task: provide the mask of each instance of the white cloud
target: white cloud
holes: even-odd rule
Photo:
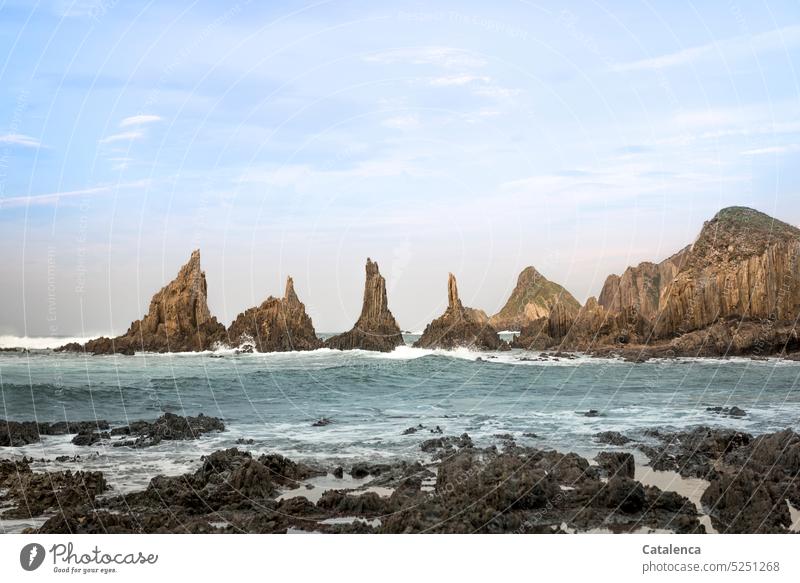
[[[137,126],[154,122],[161,121],[161,117],[157,115],[150,115],[142,114],[124,118],[120,123],[120,127],[124,127]]]
[[[619,63],[612,66],[611,70],[617,72],[639,71],[646,70],[658,70],[670,67],[689,64],[714,55],[718,55],[727,59],[733,59],[771,51],[786,50],[800,45],[800,25],[793,25],[753,35],[747,35],[724,39],[658,56],[625,63]]]
[[[60,202],[63,198],[70,198],[80,196],[89,196],[114,192],[119,190],[137,188],[145,188],[150,185],[150,181],[146,179],[127,183],[123,183],[111,185],[105,185],[76,190],[58,192],[36,195],[11,197],[0,200],[0,208],[12,208],[24,206],[33,206],[53,204]]]
[[[432,65],[444,68],[455,68],[466,69],[482,67],[486,64],[486,59],[463,50],[449,47],[416,47],[412,48],[395,49],[381,52],[365,57],[366,61],[384,64],[403,63],[419,65]]]
[[[749,156],[754,156],[776,154],[781,154],[796,151],[800,148],[800,144],[788,144],[790,145],[778,146],[773,146],[753,149],[747,150],[742,152],[742,155]]]
[[[382,125],[393,129],[400,129],[400,130],[417,128],[421,125],[418,116],[411,114],[408,115],[397,116],[386,119],[382,123]]]
[[[434,78],[430,80],[430,85],[435,86],[459,86],[477,82],[481,82],[486,83],[490,82],[490,78],[486,76],[480,76],[468,74],[461,74],[459,75],[452,75]]]
[[[99,144],[105,144],[117,142],[122,141],[129,141],[133,140],[140,139],[144,137],[144,133],[139,130],[135,130],[131,131],[123,132],[108,136],[99,140]]]
[[[38,139],[22,134],[7,134],[5,135],[0,135],[0,144],[5,144],[16,145],[24,147],[37,148],[41,147],[41,143]]]

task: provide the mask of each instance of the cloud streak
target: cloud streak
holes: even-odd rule
[[[800,46],[800,25],[793,25],[757,34],[734,37],[711,42],[706,44],[687,48],[655,57],[642,59],[613,65],[610,70],[617,72],[652,71],[692,64],[698,61],[717,55],[729,59],[736,59],[746,56],[787,49]]]
[[[41,143],[38,139],[22,134],[8,134],[4,135],[0,135],[0,144],[5,144],[31,148],[37,148],[41,147]]]

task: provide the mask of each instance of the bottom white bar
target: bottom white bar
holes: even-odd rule
[[[260,580],[345,581],[364,579],[379,581],[472,581],[549,580],[548,576],[570,581],[586,575],[594,580],[635,581],[799,581],[798,538],[790,535],[617,535],[310,535],[296,536],[262,535],[112,535],[83,536],[43,535],[0,535],[0,581],[100,580],[109,581],[162,581],[174,576],[194,581],[237,581],[236,577],[258,576]]]

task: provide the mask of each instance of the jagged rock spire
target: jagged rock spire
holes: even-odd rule
[[[385,280],[381,274],[377,263],[367,258],[365,270],[365,284],[361,314],[354,327],[348,332],[332,337],[326,342],[326,346],[336,349],[359,349],[381,351],[390,351],[404,343],[399,326],[388,307],[388,303]]]
[[[426,328],[423,334],[415,343],[414,347],[431,348],[453,348],[459,346],[467,346],[482,349],[496,350],[505,346],[504,342],[500,339],[495,329],[489,324],[485,315],[481,311],[464,307],[459,298],[456,278],[451,272],[448,276],[448,306],[444,314],[430,323]]]

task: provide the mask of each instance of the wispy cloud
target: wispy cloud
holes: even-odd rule
[[[19,196],[0,199],[0,208],[4,209],[9,208],[14,208],[26,206],[38,206],[56,204],[65,199],[83,196],[93,196],[111,193],[121,190],[137,188],[145,188],[150,185],[150,181],[146,179],[132,182],[109,185],[104,185],[77,190],[56,192],[36,195],[24,196]]]
[[[153,123],[162,120],[161,116],[155,115],[140,114],[142,115],[136,115],[124,118],[120,123],[120,127],[124,127],[137,126],[145,124]]]
[[[99,140],[99,144],[107,144],[122,141],[128,141],[140,139],[144,137],[144,133],[140,130],[133,130],[110,135],[106,137]]]
[[[773,154],[777,155],[796,151],[800,150],[800,144],[787,144],[789,145],[776,146],[772,146],[747,150],[743,151],[741,155],[750,156],[769,155]]]
[[[434,78],[430,80],[430,85],[435,86],[460,86],[478,82],[486,83],[490,82],[490,78],[486,76],[482,76],[469,74],[461,74],[457,75],[450,75]]]
[[[460,49],[449,47],[416,47],[412,48],[393,49],[381,52],[365,57],[365,61],[383,64],[402,63],[418,65],[432,65],[444,68],[454,68],[465,69],[478,68],[486,65],[486,60],[482,57]]]
[[[800,25],[793,25],[752,35],[739,36],[715,41],[702,45],[687,48],[655,57],[615,64],[610,69],[616,72],[624,72],[650,70],[656,70],[689,64],[714,55],[723,55],[726,59],[730,59],[772,51],[785,50],[800,45]]]
[[[22,134],[8,134],[4,135],[0,135],[0,144],[7,144],[33,148],[37,148],[41,147],[41,143],[38,139]]]
[[[403,130],[416,128],[421,125],[418,116],[411,114],[407,115],[395,116],[387,119],[382,122],[382,125],[389,128]]]

